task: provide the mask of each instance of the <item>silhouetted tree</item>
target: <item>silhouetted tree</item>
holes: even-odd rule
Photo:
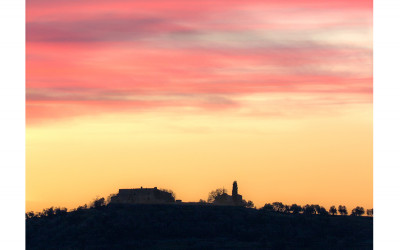
[[[28,219],[35,217],[35,213],[32,211],[30,211],[25,214],[25,218]]]
[[[225,188],[220,188],[215,190],[214,190],[210,192],[207,200],[209,203],[213,203],[217,197],[218,197],[222,195],[227,193],[225,192],[227,192]]]
[[[261,209],[264,211],[274,211],[274,208],[272,204],[268,203],[266,203]]]
[[[51,217],[55,214],[54,210],[54,207],[49,207],[51,208],[43,209],[42,215],[47,217]]]
[[[315,208],[316,214],[321,214],[321,207],[318,205],[310,205],[313,206]]]
[[[97,198],[92,202],[93,203],[89,206],[93,208],[98,208],[105,205],[105,200],[102,196],[102,198]]]
[[[54,209],[54,214],[58,216],[61,215],[66,215],[68,210],[66,209],[68,208],[60,208],[58,207]]]
[[[348,214],[346,206],[339,205],[338,210],[341,215],[347,215]]]
[[[250,199],[249,201],[245,202],[247,201],[244,201],[245,205],[245,207],[250,208],[254,208],[254,204]]]
[[[110,204],[111,203],[111,199],[116,196],[118,195],[116,194],[111,194],[107,197],[106,202],[106,204]]]
[[[308,215],[312,215],[317,213],[316,208],[314,205],[310,205],[308,204],[304,206],[303,209],[303,214]]]
[[[367,209],[367,215],[369,216],[373,216],[373,209]]]
[[[365,212],[364,208],[362,207],[357,206],[357,207],[353,209],[351,215],[354,216],[362,216]]]
[[[207,203],[205,200],[201,199],[200,198],[199,203]]]
[[[290,207],[290,209],[289,209],[292,213],[293,214],[299,214],[302,210],[301,206],[300,206],[296,204],[292,204]]]
[[[328,211],[322,206],[320,206],[319,209],[318,214],[321,215],[329,215]]]
[[[272,204],[274,211],[278,212],[283,213],[286,211],[285,206],[282,202],[276,202],[272,203]]]
[[[331,206],[329,210],[329,213],[332,215],[336,215],[337,214],[337,210],[335,206]]]
[[[82,206],[79,206],[75,209],[73,210],[78,211],[88,209],[88,205],[86,204]]]
[[[173,199],[174,202],[176,198],[176,195],[172,190],[168,189],[160,189],[160,191],[166,192],[170,193]]]

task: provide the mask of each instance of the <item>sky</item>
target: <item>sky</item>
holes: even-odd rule
[[[73,208],[109,194],[117,193],[119,188],[156,187],[172,189],[183,202],[206,199],[210,191],[222,187],[231,190],[233,180],[238,181],[239,193],[259,207],[277,201],[289,204],[319,204],[326,207],[342,204],[351,209],[357,205],[373,208],[372,123],[373,88],[372,55],[372,1],[268,0],[185,1],[71,0],[26,0],[26,210],[40,211],[51,206]]]

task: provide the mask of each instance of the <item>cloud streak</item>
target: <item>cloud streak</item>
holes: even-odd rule
[[[318,1],[314,0],[296,1],[222,1],[128,1],[122,0],[112,1],[54,1],[27,1],[27,103],[28,121],[44,119],[48,116],[57,117],[67,117],[87,112],[96,113],[122,111],[131,113],[132,109],[149,110],[170,107],[211,112],[222,109],[237,110],[238,114],[245,110],[269,113],[240,100],[248,96],[260,94],[266,98],[270,94],[281,94],[283,100],[288,94],[310,97],[302,100],[304,105],[292,105],[290,109],[307,108],[316,99],[311,96],[325,95],[323,99],[328,105],[342,106],[356,102],[372,104],[372,1]],[[71,112],[51,107],[68,106]],[[72,110],[78,106],[86,107],[80,113]],[[56,109],[60,114],[55,116]],[[325,98],[328,94],[333,98]]]

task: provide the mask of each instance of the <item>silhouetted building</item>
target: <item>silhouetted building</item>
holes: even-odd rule
[[[242,195],[238,194],[238,188],[237,183],[238,182],[234,181],[232,191],[232,195],[228,195],[228,194],[224,192],[224,193],[215,197],[215,199],[213,203],[219,205],[243,205],[243,202]]]
[[[174,198],[172,193],[167,191],[157,189],[157,187],[152,188],[148,188],[128,189],[119,189],[119,193],[111,198],[111,203],[123,203],[144,204],[148,204],[167,203],[171,203],[175,202],[175,198]]]

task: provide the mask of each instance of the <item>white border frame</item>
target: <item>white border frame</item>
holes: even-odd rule
[[[25,249],[25,220],[24,216],[25,212],[25,0],[0,0],[0,7],[0,100],[0,198],[0,249]]]
[[[400,186],[400,92],[400,65],[397,61],[400,57],[400,33],[398,29],[400,22],[400,0],[382,0],[374,2],[374,210],[374,248],[379,249],[400,249],[400,239],[397,228],[400,223],[400,219],[395,210],[400,207],[400,198],[399,194]],[[0,29],[1,33],[0,46],[0,158],[0,208],[0,249],[25,249],[25,222],[24,218],[25,208],[25,0],[0,0]]]
[[[398,227],[400,224],[400,219],[396,211],[400,206],[400,199],[399,195],[400,185],[400,131],[400,65],[398,61],[400,57],[400,34],[398,27],[400,23],[400,1],[396,0],[380,0],[374,2],[374,96],[374,204],[374,249],[400,249],[400,240]]]

